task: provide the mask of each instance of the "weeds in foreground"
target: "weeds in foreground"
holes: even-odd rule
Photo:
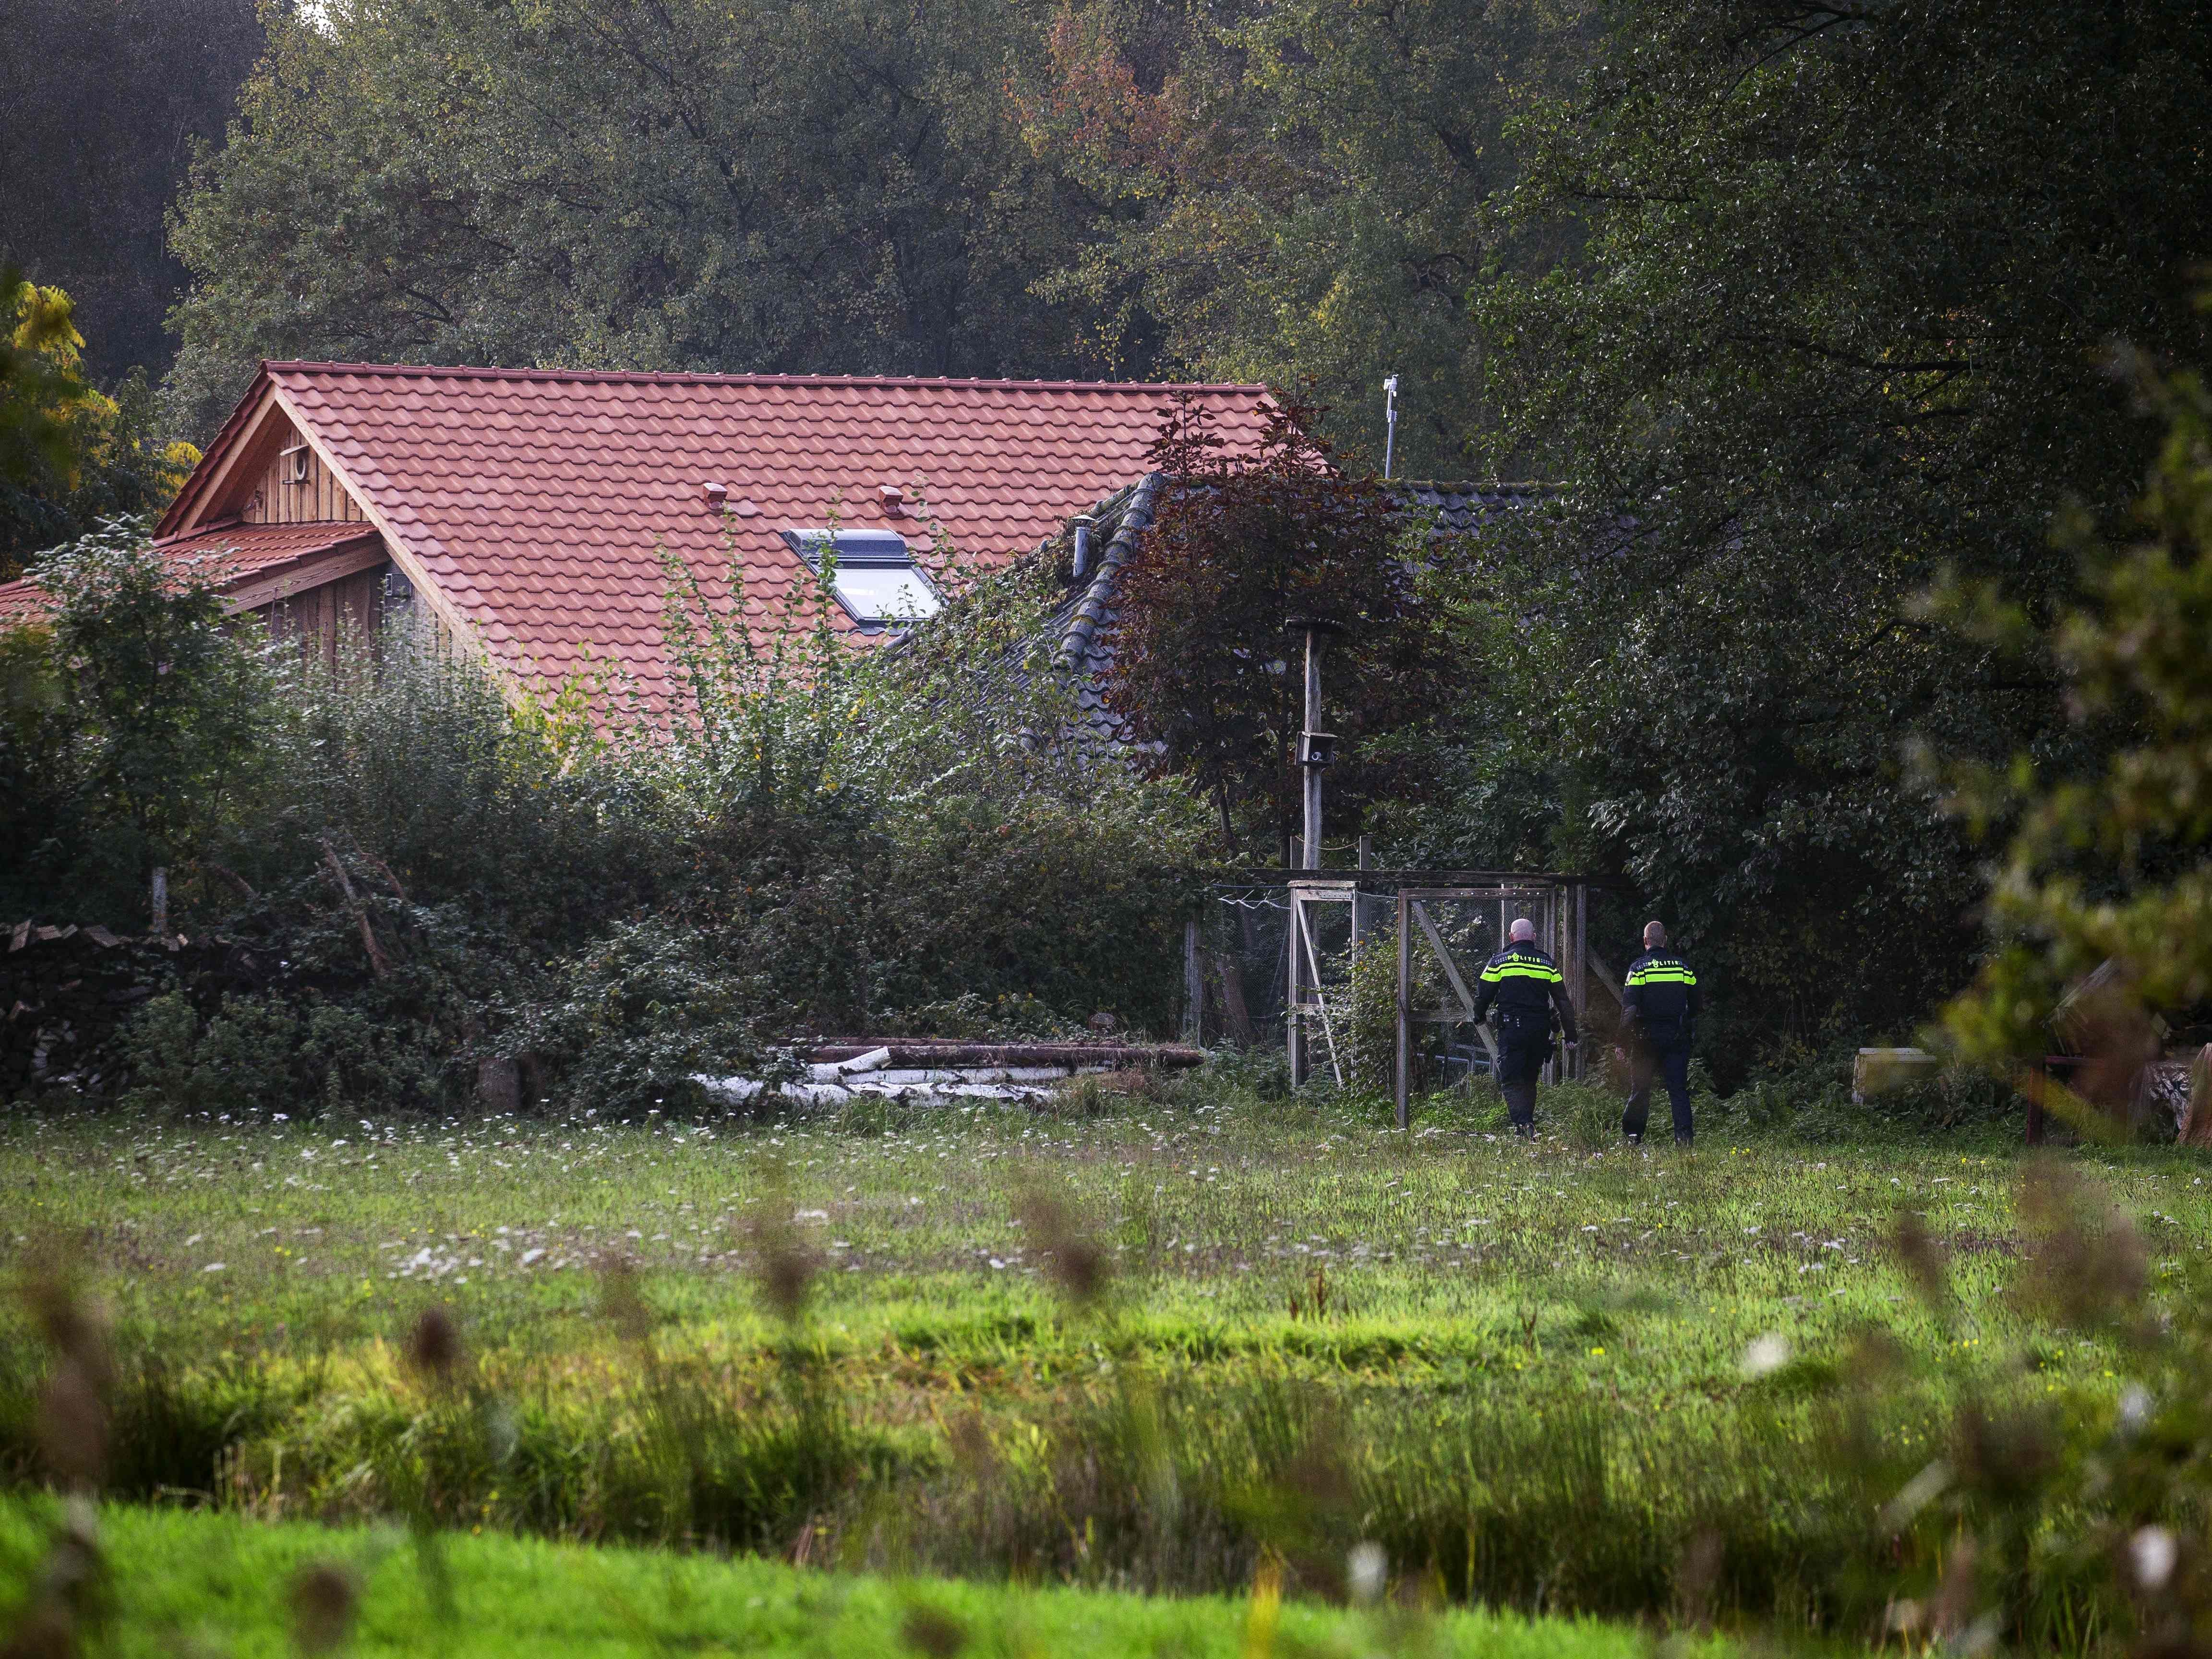
[[[100,1543],[94,1497],[103,1482],[110,1440],[108,1401],[112,1381],[105,1310],[82,1290],[71,1262],[57,1253],[33,1263],[22,1285],[23,1297],[48,1350],[49,1366],[36,1406],[37,1441],[43,1468],[65,1500],[5,1650],[9,1659],[64,1659],[104,1623],[108,1562]]]
[[[1245,1590],[1264,1580],[1290,1597],[1359,1601],[1379,1571],[1384,1594],[1925,1643],[1945,1632],[2082,1651],[2117,1643],[2155,1612],[2137,1572],[2191,1574],[2197,1500],[2187,1481],[2154,1486],[2114,1426],[2185,1404],[2197,1322],[2190,1265],[2165,1220],[2155,1248],[2061,1172],[2032,1169],[2008,1201],[1977,1159],[1748,1162],[1723,1146],[1687,1161],[1377,1134],[1356,1157],[1328,1114],[1271,1133],[1290,1162],[1241,1176],[1237,1124],[1148,1101],[1120,1124],[1036,1120],[999,1139],[915,1123],[849,1145],[779,1132],[781,1167],[684,1142],[683,1170],[709,1170],[730,1209],[701,1213],[690,1274],[639,1261],[653,1227],[605,1230],[583,1322],[543,1333],[526,1356],[486,1320],[493,1286],[447,1280],[441,1301],[403,1304],[390,1349],[306,1345],[282,1365],[195,1349],[185,1326],[155,1343],[126,1323],[103,1360],[106,1487],[276,1516],[424,1518],[426,1526],[745,1551],[890,1571],[1165,1590]],[[1017,1266],[1058,1308],[1012,1298],[853,1322],[884,1292],[846,1276],[857,1254],[937,1249],[928,1218],[946,1204],[975,1285],[1010,1286]],[[0,1356],[0,1435],[16,1479],[33,1478],[39,1399],[58,1368]],[[1728,1295],[1783,1320],[1717,1382],[1668,1347],[1730,1328]],[[630,1177],[613,1142],[587,1165],[598,1194],[636,1178],[678,1216],[691,1206],[671,1147]],[[506,1130],[479,1155],[458,1134],[424,1148],[472,1193],[522,1153]],[[766,1316],[764,1342],[702,1316],[721,1265]],[[1824,1338],[1780,1304],[1847,1281],[1852,1293]],[[1870,1218],[1901,1200],[1912,1220],[1878,1239],[1803,1206],[1823,1201]],[[379,1139],[362,1178],[421,1191],[402,1148]],[[336,1226],[344,1198],[271,1178],[257,1206],[291,1194]],[[334,1181],[348,1149],[321,1137],[285,1161]],[[1236,1320],[1206,1319],[1190,1287],[1249,1287]],[[836,1198],[877,1162],[890,1170],[879,1204]],[[1304,1167],[1334,1237],[1320,1243],[1293,1182]],[[1389,1296],[1457,1298],[1410,1324]],[[2161,1198],[2187,1203],[2188,1171],[2160,1163]],[[1405,1261],[1383,1266],[1363,1243],[1413,1237]],[[2160,1455],[2195,1456],[2189,1423],[2175,1418]],[[518,1267],[499,1297],[557,1291]],[[2125,1470],[2132,1511],[2085,1469]],[[510,1261],[558,1244],[536,1231],[515,1235]],[[1650,1279],[1602,1276],[1632,1253]],[[125,1148],[115,1161],[134,1183],[148,1169]],[[234,1273],[252,1234],[222,1243]],[[985,1237],[1006,1273],[974,1261]]]

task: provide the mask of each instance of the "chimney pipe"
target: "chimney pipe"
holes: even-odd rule
[[[1087,580],[1090,573],[1091,556],[1091,545],[1095,520],[1091,515],[1083,514],[1074,519],[1073,576],[1078,583]]]

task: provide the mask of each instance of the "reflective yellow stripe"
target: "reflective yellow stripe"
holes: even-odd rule
[[[1491,963],[1483,969],[1480,979],[1486,983],[1496,982],[1509,978],[1530,978],[1555,982],[1563,982],[1562,976],[1555,968],[1536,963],[1515,963],[1507,964]]]

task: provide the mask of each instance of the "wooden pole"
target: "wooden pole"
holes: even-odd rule
[[[1301,867],[1316,870],[1322,866],[1322,768],[1307,763],[1302,751],[1301,763],[1304,813],[1304,857]],[[1321,635],[1314,629],[1306,629],[1304,645],[1304,731],[1309,735],[1322,729],[1321,724]]]
[[[1574,916],[1573,962],[1572,983],[1575,1006],[1584,1046],[1578,1048],[1573,1072],[1579,1078],[1588,1073],[1587,1025],[1588,931],[1587,902],[1588,883],[1577,881],[1572,888]]]
[[[1306,1033],[1304,1030],[1301,936],[1303,929],[1303,903],[1297,887],[1289,889],[1288,924],[1288,968],[1286,980],[1285,1032],[1291,1087],[1302,1087],[1306,1081],[1308,1071]]]
[[[1355,884],[1352,906],[1351,945],[1355,963],[1364,937],[1364,917],[1367,902],[1364,896]],[[1373,838],[1371,834],[1361,834],[1357,842],[1357,864],[1359,870],[1365,871],[1372,867]]]
[[[1286,1004],[1286,1041],[1292,1088],[1304,1085],[1310,1071],[1309,1035],[1305,1028],[1304,983],[1305,974],[1300,964],[1305,922],[1303,900],[1295,886],[1290,893],[1289,917],[1291,942]],[[1319,869],[1322,860],[1322,820],[1321,768],[1309,763],[1309,741],[1302,736],[1298,751],[1303,811],[1302,834],[1297,845],[1297,870]],[[1304,671],[1304,732],[1317,731],[1320,704],[1320,636],[1310,627],[1305,631]]]
[[[1553,889],[1543,894],[1542,914],[1537,930],[1540,947],[1557,962],[1562,954],[1559,946],[1558,890]],[[1557,1085],[1563,1078],[1564,1050],[1556,1033],[1540,1073],[1540,1079],[1547,1085]]]
[[[1402,890],[1397,896],[1396,935],[1396,1018],[1394,1085],[1396,1124],[1402,1130],[1409,1126],[1411,1006],[1411,945],[1409,899]]]
[[[1183,1040],[1193,1047],[1202,1047],[1204,988],[1203,966],[1200,946],[1200,923],[1196,917],[1187,919],[1184,942],[1184,1001]]]

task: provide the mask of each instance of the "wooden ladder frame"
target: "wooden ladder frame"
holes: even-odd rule
[[[1288,964],[1285,1003],[1285,1033],[1292,1086],[1303,1086],[1309,1079],[1312,1061],[1310,1022],[1317,1026],[1325,1044],[1331,1073],[1340,1087],[1343,1082],[1342,1065],[1330,1012],[1321,989],[1321,971],[1307,908],[1318,904],[1352,904],[1356,945],[1359,896],[1355,878],[1293,879],[1289,884]]]

